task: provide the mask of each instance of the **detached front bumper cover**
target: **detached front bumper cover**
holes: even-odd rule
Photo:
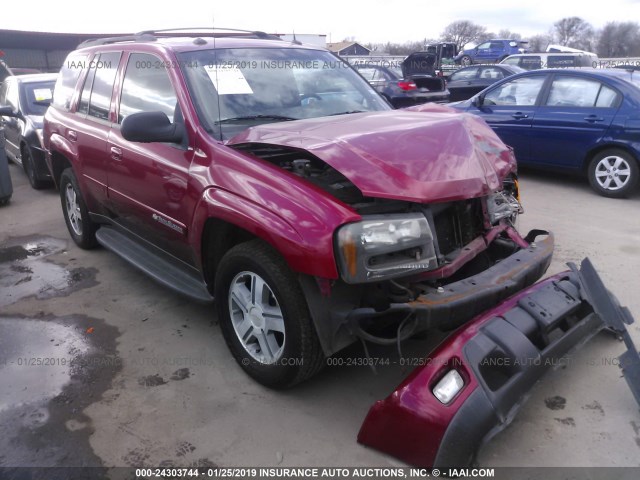
[[[524,401],[527,393],[548,369],[558,364],[564,355],[583,344],[603,328],[611,329],[623,338],[628,349],[620,358],[620,367],[636,399],[640,404],[640,356],[625,327],[634,321],[627,307],[621,307],[605,287],[589,260],[585,258],[579,270],[571,264],[572,270],[544,280],[512,296],[493,309],[480,315],[454,333],[429,356],[424,366],[415,369],[390,396],[372,406],[357,437],[359,442],[399,458],[412,465],[443,468],[468,465],[472,462],[480,445],[508,425]],[[433,394],[435,386],[454,369],[465,384],[446,405]]]

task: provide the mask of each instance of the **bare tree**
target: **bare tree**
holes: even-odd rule
[[[600,57],[608,58],[615,57],[628,57],[640,55],[640,25],[635,22],[609,22],[604,26],[600,32],[597,47],[597,52]]]
[[[521,40],[522,38],[521,34],[513,32],[508,29],[503,29],[498,32],[498,38],[502,39],[513,40]]]
[[[529,49],[533,52],[541,52],[545,51],[548,45],[552,43],[552,36],[547,34],[540,34],[529,37]]]
[[[595,32],[592,26],[580,17],[565,17],[554,24],[554,33],[555,39],[560,45],[587,50],[592,50],[595,46]]]
[[[476,24],[468,20],[462,20],[453,22],[447,26],[441,35],[442,41],[455,42],[460,50],[467,43],[480,40],[486,32],[485,27]]]

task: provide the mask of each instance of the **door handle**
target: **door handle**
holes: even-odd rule
[[[77,134],[76,132],[72,130],[68,130],[68,138],[69,140],[74,142],[77,141]]]
[[[122,151],[120,148],[116,147],[110,147],[111,157],[113,160],[120,161],[122,160]]]
[[[604,118],[602,117],[598,117],[597,115],[593,114],[585,117],[584,116],[584,120],[591,123],[604,121]]]
[[[520,119],[524,119],[529,117],[528,115],[521,112],[517,112],[513,114],[512,115],[513,118],[518,120]]]

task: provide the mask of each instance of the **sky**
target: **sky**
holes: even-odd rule
[[[525,37],[548,32],[554,22],[564,17],[579,16],[599,29],[609,21],[640,21],[640,0],[609,0],[605,2],[532,0],[455,0],[451,1],[423,0],[418,2],[381,0],[354,1],[342,0],[243,0],[235,1],[189,0],[148,2],[136,2],[132,0],[108,0],[101,2],[70,0],[28,0],[24,3],[5,0],[0,13],[0,29],[78,33],[129,33],[151,29],[212,26],[258,30],[275,33],[327,34],[327,41],[337,42],[352,37],[361,43],[390,41],[396,43],[438,38],[447,25],[456,20],[470,20],[496,33],[505,28],[521,34]]]

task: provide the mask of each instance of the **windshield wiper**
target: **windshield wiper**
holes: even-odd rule
[[[270,120],[289,121],[298,120],[298,118],[276,115],[250,115],[246,116],[233,117],[224,119],[215,122],[216,125],[225,123],[258,120],[263,120],[261,119]]]
[[[352,111],[347,111],[334,113],[329,115],[330,116],[341,115],[358,113],[362,113],[365,111],[359,110],[350,110]]]

